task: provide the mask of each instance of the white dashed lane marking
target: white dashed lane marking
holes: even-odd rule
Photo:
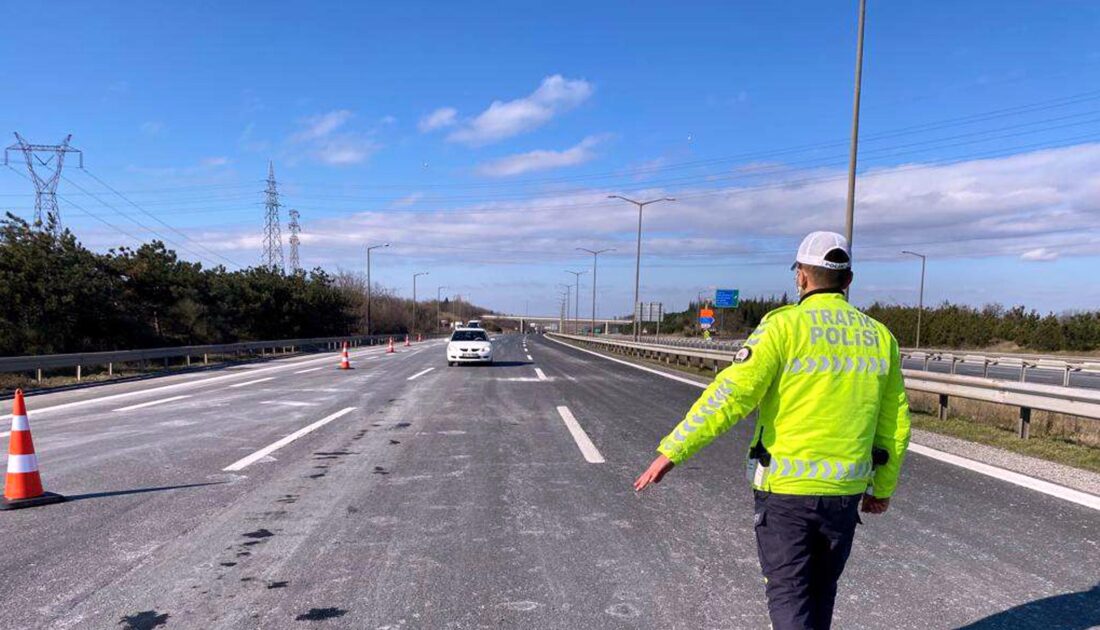
[[[430,367],[417,373],[409,377],[407,380],[413,380],[435,369],[434,367]]]
[[[348,407],[328,416],[301,429],[237,461],[222,470],[228,472],[233,472],[241,470],[287,445],[301,437],[355,410],[355,407]]]
[[[120,408],[113,410],[116,412],[123,412],[162,404],[188,398],[191,396],[189,395],[179,395],[163,399],[142,403]]]
[[[570,410],[565,406],[558,406],[557,410],[562,419],[577,445],[586,461],[590,463],[604,463],[605,460],[587,434],[580,425]]]
[[[272,380],[274,380],[274,377],[268,377],[244,382],[228,386],[231,388],[238,388],[260,383]]]

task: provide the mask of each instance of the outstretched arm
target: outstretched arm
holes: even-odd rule
[[[640,491],[652,483],[657,483],[674,465],[685,461],[731,427],[755,408],[778,374],[782,363],[781,334],[766,317],[737,355],[734,363],[719,374],[671,433],[662,440],[658,449],[659,455],[635,482],[635,489]]]

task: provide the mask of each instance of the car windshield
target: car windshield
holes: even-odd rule
[[[486,333],[482,331],[466,330],[454,332],[451,338],[451,341],[489,341]]]

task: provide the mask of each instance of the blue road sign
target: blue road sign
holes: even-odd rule
[[[711,317],[699,317],[699,324],[712,325],[715,323],[715,318]]]
[[[714,304],[715,308],[737,308],[739,305],[739,290],[735,289],[716,289]]]

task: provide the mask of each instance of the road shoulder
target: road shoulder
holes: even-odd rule
[[[1016,453],[995,447],[914,428],[911,441],[916,444],[1006,470],[1046,481],[1092,495],[1100,496],[1100,474],[1090,471]],[[665,368],[658,363],[622,356],[614,356],[587,348],[582,348],[572,343],[548,337],[552,341],[582,351],[596,354],[609,360],[666,376],[672,379],[705,388],[712,379],[680,370]]]

